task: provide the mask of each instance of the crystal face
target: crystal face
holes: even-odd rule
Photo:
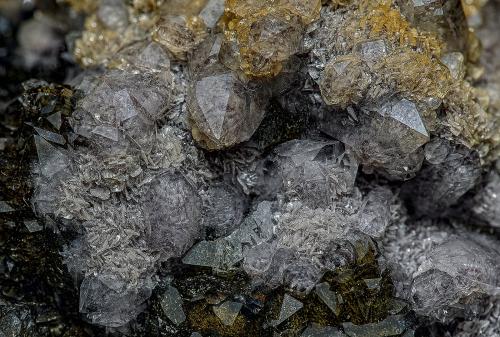
[[[208,336],[399,337],[424,336],[434,337],[499,336],[500,245],[497,234],[500,223],[500,7],[499,1],[419,0],[96,0],[26,1],[20,4],[5,0],[0,7],[0,99],[0,336]]]

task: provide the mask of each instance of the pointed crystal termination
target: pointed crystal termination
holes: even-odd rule
[[[398,0],[397,2],[400,7],[402,14],[417,28],[421,31],[434,32],[446,43],[446,51],[464,51],[466,47],[465,43],[468,29],[467,24],[467,20],[460,0]],[[464,3],[470,3],[468,0]]]
[[[233,325],[243,305],[243,304],[238,302],[226,301],[219,305],[212,308],[214,312],[224,325],[229,326]]]
[[[210,150],[217,150],[233,146],[249,139],[258,127],[264,116],[266,103],[264,95],[255,88],[250,87],[239,80],[236,75],[221,65],[216,63],[209,66],[196,75],[188,90],[188,104],[193,136],[200,145]]]
[[[272,321],[272,325],[274,326],[278,326],[279,325],[285,321],[297,312],[303,307],[303,303],[299,301],[293,297],[285,293],[284,297],[279,315],[278,319]]]
[[[377,170],[392,179],[403,180],[412,178],[420,168],[424,159],[422,146],[429,141],[429,135],[424,123],[416,106],[413,102],[405,99],[391,99],[380,104],[365,107],[357,113],[350,107],[351,114],[335,111],[330,111],[320,118],[320,126],[323,131],[333,137],[340,140],[353,150],[364,166],[365,171]]]
[[[46,140],[40,136],[34,135],[35,143],[39,160],[41,174],[45,177],[49,179],[56,174],[68,168],[70,161],[68,156],[51,144]]]
[[[340,312],[340,307],[338,302],[337,296],[334,292],[330,290],[330,286],[329,284],[325,282],[326,283],[321,283],[316,286],[315,291],[318,296],[330,309],[334,314],[338,316]]]
[[[332,201],[343,195],[351,193],[354,186],[358,165],[356,160],[349,150],[341,143],[337,141],[311,140],[292,140],[277,147],[274,152],[277,156],[276,160],[283,183],[283,190],[289,199],[298,199],[312,208],[323,207],[328,207]]]

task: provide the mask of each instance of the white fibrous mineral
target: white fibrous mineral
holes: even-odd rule
[[[170,70],[162,72],[145,66],[149,61],[159,59],[158,50],[148,52],[147,48],[158,48],[149,44],[144,53],[150,56],[128,59],[127,67],[142,67],[146,71],[138,73],[121,70],[110,70],[98,75],[84,77],[79,87],[83,95],[78,99],[71,123],[75,132],[87,146],[69,146],[64,148],[52,143],[58,139],[44,137],[45,133],[34,136],[39,159],[34,167],[35,191],[32,202],[39,215],[49,216],[56,221],[58,230],[80,233],[72,243],[66,246],[62,254],[69,271],[78,280],[83,280],[80,286],[80,310],[92,323],[109,327],[120,327],[131,321],[143,310],[157,283],[156,271],[159,264],[181,256],[205,233],[198,188],[200,183],[212,179],[188,132],[172,124],[159,127],[158,123],[168,120],[172,106],[177,102],[183,88],[175,88]]]
[[[459,336],[480,336],[482,323],[461,321],[479,314],[494,324],[500,322],[500,245],[494,237],[500,225],[500,75],[498,2],[448,0],[329,0],[238,0],[86,1],[64,0],[89,13],[81,36],[74,44],[75,61],[88,68],[70,81],[72,89],[67,111],[41,109],[38,121],[23,123],[33,134],[37,158],[32,165],[33,194],[30,200],[37,217],[23,219],[21,230],[35,237],[50,227],[66,241],[61,250],[63,261],[79,288],[79,310],[90,323],[123,331],[149,306],[146,330],[176,335],[235,335],[253,325],[254,316],[269,335],[334,336],[413,336],[412,316],[453,324]],[[52,52],[62,43],[55,28],[36,16],[20,27],[18,40],[27,68],[52,61]],[[19,310],[5,310],[0,304],[0,327],[8,325],[12,336],[24,329],[16,319]],[[27,85],[23,109],[49,95],[44,89]],[[336,316],[335,321],[321,326],[311,319],[311,302],[322,301],[312,312]],[[0,214],[20,211],[2,194]],[[483,27],[477,20],[481,6],[493,7]],[[364,298],[354,298],[360,290],[366,292],[366,311]],[[0,138],[2,152],[11,142]],[[383,302],[380,307],[370,301],[375,297]],[[497,336],[491,326],[487,337]]]

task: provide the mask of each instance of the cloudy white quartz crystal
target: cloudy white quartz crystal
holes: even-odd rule
[[[415,303],[415,309],[421,314],[431,316],[441,320],[448,321],[456,315],[463,314],[466,305],[480,300],[482,296],[498,296],[500,292],[500,281],[499,277],[500,267],[500,252],[498,248],[498,241],[478,235],[471,235],[467,237],[451,237],[431,250],[418,269],[412,284],[412,298]]]

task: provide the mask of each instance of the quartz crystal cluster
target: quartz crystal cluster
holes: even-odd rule
[[[475,318],[498,314],[500,287],[500,244],[495,236],[500,225],[500,27],[494,14],[500,15],[499,2],[446,0],[307,0],[135,0],[67,1],[75,11],[87,13],[83,30],[72,46],[74,58],[85,69],[71,80],[71,114],[53,113],[50,123],[69,127],[57,133],[34,126],[37,157],[32,169],[34,190],[31,203],[40,221],[67,240],[61,254],[79,289],[79,312],[93,324],[120,329],[137,319],[145,325],[143,335],[240,336],[413,336],[416,321],[451,323],[461,318],[456,337],[475,329]],[[0,318],[23,314],[15,308]],[[483,303],[497,303],[494,311]]]

